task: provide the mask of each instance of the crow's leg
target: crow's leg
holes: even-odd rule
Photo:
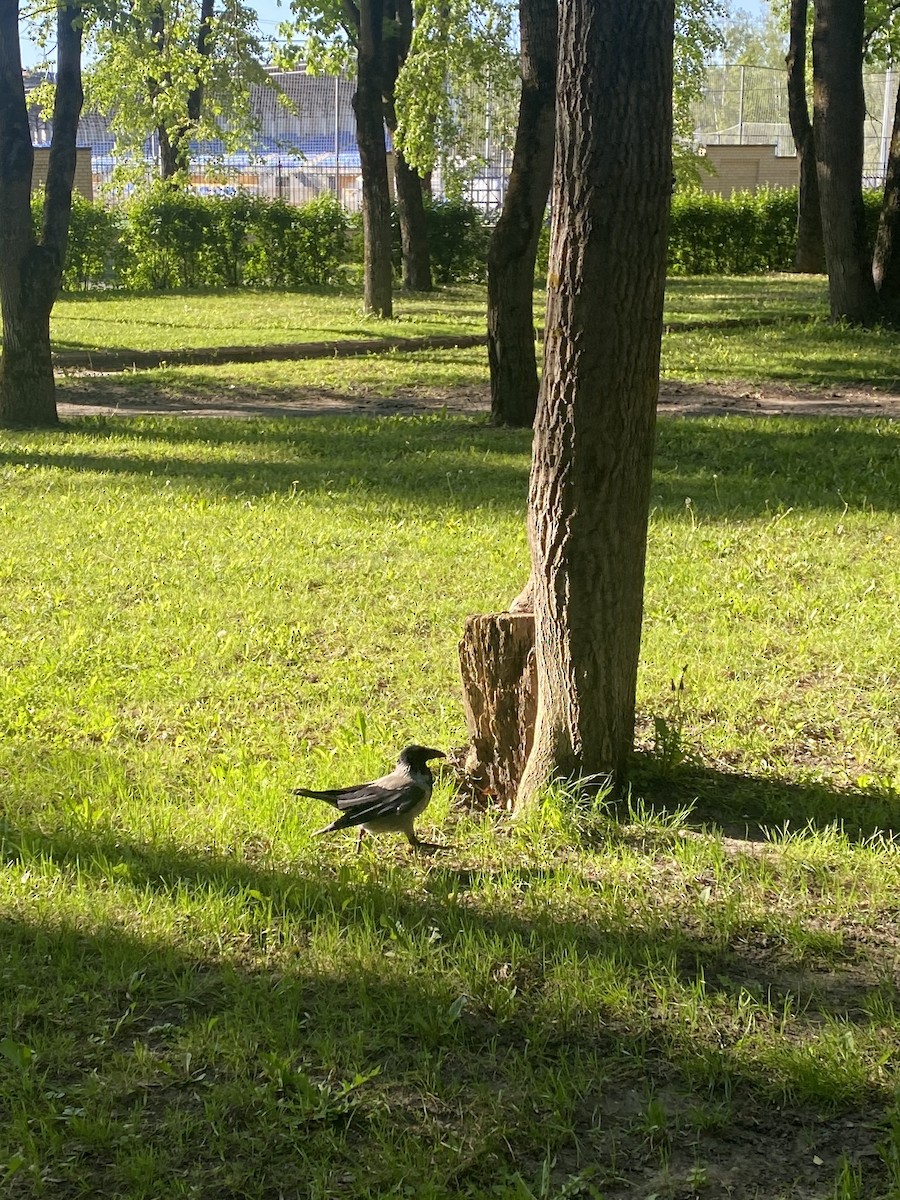
[[[421,852],[429,852],[452,849],[452,847],[441,844],[428,842],[420,839],[414,834],[407,834],[408,841],[412,849]]]

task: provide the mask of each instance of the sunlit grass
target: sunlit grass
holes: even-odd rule
[[[379,338],[485,333],[485,290],[457,287],[426,297],[398,297],[396,320],[386,323],[363,317],[356,293],[324,292],[316,295],[248,292],[199,295],[64,297],[53,311],[56,350],[89,349],[122,352],[121,370],[113,373],[117,385],[133,396],[162,392],[171,397],[237,393],[248,398],[287,399],[299,389],[319,388],[347,395],[388,395],[417,389],[477,391],[485,402],[489,374],[485,346],[412,353],[378,349]],[[743,382],[820,388],[854,386],[896,391],[900,380],[900,340],[892,330],[854,330],[828,324],[826,282],[821,278],[782,275],[769,277],[672,279],[668,285],[662,355],[662,378],[697,383]],[[160,352],[251,345],[323,342],[372,342],[372,352],[364,356],[282,361],[273,348],[271,360],[253,363],[219,362],[208,365],[165,365],[157,369],[131,370],[127,350]],[[542,324],[543,296],[535,293],[536,325]],[[61,398],[66,400],[66,377],[61,380]]]
[[[895,975],[900,859],[882,829],[900,821],[895,597],[900,593],[900,426],[882,421],[720,419],[660,423],[639,705],[644,749],[630,803],[577,805],[556,794],[527,822],[460,809],[447,774],[421,826],[451,848],[427,861],[386,839],[354,858],[351,837],[312,840],[323,811],[288,794],[299,781],[326,786],[379,773],[412,737],[448,748],[465,740],[454,654],[466,614],[502,607],[523,583],[527,561],[523,523],[530,436],[440,415],[415,419],[197,422],[138,418],[76,421],[62,433],[0,435],[0,729],[0,1175],[5,1196],[477,1197],[592,1196],[830,1197],[860,1174],[865,1197],[893,1197],[900,1177],[895,1099],[900,1006]],[[758,822],[770,830],[757,840],[724,836]]]
[[[295,391],[305,389],[324,389],[351,398],[374,394],[388,397],[400,391],[486,388],[490,380],[485,347],[424,351],[390,351],[359,356],[267,361],[256,363],[224,363],[199,366],[167,366],[154,369],[118,372],[111,376],[116,387],[137,400],[160,391],[168,396],[183,397],[189,403],[192,397],[207,397],[232,391],[245,398],[289,399]],[[60,380],[60,398],[66,400],[68,381],[64,375]],[[94,385],[100,390],[108,379]],[[84,384],[78,383],[78,392],[83,394]]]
[[[208,347],[237,346],[315,341],[352,340],[485,332],[486,289],[474,285],[440,288],[431,295],[396,295],[394,320],[384,321],[364,315],[359,291],[330,289],[299,293],[242,289],[222,292],[149,294],[107,293],[72,294],[61,297],[52,311],[53,342],[58,349],[122,349],[161,351]],[[667,289],[666,320],[676,324],[781,317],[827,316],[827,292],[822,278],[777,275],[765,277],[707,277],[670,279]],[[544,292],[534,292],[536,324],[543,324]]]
[[[217,292],[144,294],[112,293],[69,294],[59,299],[52,313],[52,334],[56,349],[126,349],[159,351],[209,347],[281,344],[310,341],[358,340],[483,332],[485,324],[485,293],[478,287],[443,288],[428,296],[397,296],[394,320],[383,321],[364,314],[360,292],[323,289],[312,292],[285,292],[244,289]]]

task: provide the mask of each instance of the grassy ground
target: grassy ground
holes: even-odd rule
[[[0,1172],[4,1197],[39,1197],[545,1197],[885,1200],[900,1196],[897,962],[900,860],[885,833],[900,822],[896,598],[900,591],[900,426],[884,421],[710,419],[662,422],[654,490],[635,791],[623,809],[553,799],[530,824],[465,810],[446,776],[421,827],[453,847],[427,861],[386,840],[354,858],[351,838],[312,839],[323,811],[288,794],[295,783],[326,786],[379,773],[407,739],[450,747],[464,741],[454,651],[465,614],[503,606],[525,577],[523,519],[530,438],[458,417],[281,421],[81,420],[62,433],[0,435],[0,729]]]
[[[314,295],[245,292],[221,295],[83,296],[63,298],[54,309],[53,328],[57,350],[120,350],[127,368],[127,351],[171,351],[311,341],[373,341],[373,353],[368,357],[161,367],[118,374],[117,385],[138,396],[161,389],[173,397],[238,389],[250,395],[277,399],[299,388],[318,387],[342,392],[390,394],[410,388],[484,387],[489,377],[484,347],[416,353],[376,353],[377,340],[386,336],[469,335],[485,331],[485,302],[483,288],[454,288],[427,299],[398,298],[396,321],[380,323],[361,316],[358,295],[330,292]],[[810,387],[857,385],[896,390],[900,379],[900,341],[887,330],[845,330],[828,325],[825,280],[791,275],[741,279],[715,277],[672,279],[668,286],[662,368],[664,377],[692,382],[744,380],[752,382],[772,381]],[[543,298],[535,293],[536,319],[541,324]]]
[[[63,297],[54,308],[52,330],[56,350],[97,349],[170,350],[334,340],[483,332],[485,324],[484,288],[457,288],[441,291],[438,304],[433,297],[398,299],[396,319],[384,322],[363,314],[358,291],[342,292],[331,289],[305,293],[261,291],[242,289],[233,292],[137,295],[112,292],[73,294]]]
[[[127,349],[152,351],[313,341],[485,332],[485,291],[482,287],[446,287],[431,297],[397,296],[395,320],[384,322],[363,315],[358,291],[303,293],[242,290],[222,293],[135,295],[116,293],[72,293],[60,299],[53,311],[53,336],[56,349]],[[681,322],[739,320],[747,318],[792,318],[828,315],[824,280],[798,276],[740,278],[714,277],[672,279],[668,287],[667,320]],[[542,321],[544,293],[534,293],[538,324]]]

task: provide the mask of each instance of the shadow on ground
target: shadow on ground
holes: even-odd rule
[[[489,501],[506,508],[523,507],[528,471],[530,432],[492,428],[477,420],[446,414],[371,419],[220,421],[144,418],[90,418],[71,423],[70,433],[86,437],[75,449],[65,434],[26,435],[27,445],[17,450],[15,435],[7,436],[0,463],[72,472],[102,472],[158,479],[163,487],[175,480],[205,491],[243,495],[289,494],[326,488],[332,493],[366,491],[432,505]],[[659,425],[652,503],[660,511],[686,513],[692,521],[772,515],[790,508],[842,511],[856,508],[895,511],[900,507],[900,423],[857,420],[725,417],[707,420],[665,421]]]
[[[706,1171],[703,1194],[718,1200],[830,1197],[841,1154],[865,1163],[868,1187],[885,1179],[877,1149],[892,1101],[888,1090],[868,1089],[794,1046],[781,1060],[745,1054],[746,1030],[724,1017],[718,1029],[692,1024],[678,1006],[635,1008],[632,1018],[586,988],[572,1006],[556,1003],[556,972],[606,962],[626,987],[640,990],[642,977],[673,969],[688,985],[732,995],[782,989],[813,1040],[825,1016],[851,1031],[871,1021],[854,993],[834,987],[833,970],[791,976],[764,951],[707,942],[670,913],[651,930],[595,918],[506,912],[481,896],[493,869],[436,864],[426,870],[380,854],[343,864],[328,852],[289,871],[163,845],[139,845],[110,830],[50,833],[4,822],[0,842],[7,870],[27,872],[37,861],[54,864],[64,879],[117,891],[121,918],[111,923],[88,913],[68,923],[11,915],[0,923],[0,960],[9,1037],[0,1065],[12,1139],[29,1134],[7,1194],[13,1199],[40,1193],[41,1172],[52,1177],[54,1195],[153,1195],[176,1178],[187,1194],[226,1196],[522,1196],[514,1176],[536,1177],[545,1154],[556,1188],[591,1167],[605,1198],[642,1196],[663,1183],[679,1197],[698,1163]],[[217,903],[237,896],[243,914],[218,944],[190,947],[190,907]],[[154,904],[176,901],[183,910],[183,929],[154,934]],[[471,945],[480,946],[484,981],[471,977]],[[521,871],[522,890],[554,872]],[[375,951],[367,958],[353,941],[365,929]],[[323,961],[320,938],[334,929],[332,958]]]
[[[770,832],[798,832],[808,829],[821,830],[838,825],[850,840],[864,840],[880,833],[888,837],[900,833],[900,795],[884,790],[838,789],[826,783],[811,781],[799,783],[773,775],[759,776],[690,763],[663,771],[650,753],[636,756],[631,780],[634,792],[653,809],[670,813],[690,807],[692,824],[720,830],[730,836],[751,839],[765,839]]]

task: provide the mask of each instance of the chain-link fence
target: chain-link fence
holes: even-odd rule
[[[252,103],[257,128],[252,143],[241,153],[230,152],[223,141],[191,142],[191,176],[195,189],[202,194],[228,194],[238,190],[299,205],[325,193],[335,196],[349,213],[361,210],[362,180],[352,101],[356,83],[348,77],[311,76],[301,71],[271,72],[272,86],[252,88]],[[510,98],[494,99],[487,88],[462,106],[466,137],[456,157],[450,156],[450,171],[434,170],[430,182],[435,199],[447,198],[447,175],[463,179],[463,194],[487,213],[498,212],[502,206],[511,158]],[[78,145],[91,148],[94,194],[114,199],[132,191],[139,177],[150,179],[158,174],[159,140],[152,135],[144,145],[142,161],[125,163],[116,152],[116,137],[105,115],[85,112],[79,126]],[[33,142],[37,146],[49,145],[53,125],[34,108],[30,110]],[[38,78],[25,82],[36,86]]]
[[[774,144],[778,155],[792,155],[795,151],[788,118],[787,82],[785,69],[728,65],[710,68],[702,97],[695,107],[695,144]],[[883,182],[890,145],[890,138],[898,88],[898,71],[866,74],[864,78],[866,105],[864,169],[864,181],[867,186],[877,186]]]
[[[192,143],[191,175],[195,188],[204,195],[242,190],[299,205],[323,193],[333,194],[349,212],[361,208],[361,172],[352,102],[355,85],[352,79],[272,71],[272,86],[253,89],[253,106],[258,122],[255,140],[243,153],[229,153],[223,142]],[[778,155],[794,154],[789,122],[785,70],[751,66],[710,67],[703,93],[695,108],[695,144],[774,144]],[[464,179],[464,194],[486,213],[495,214],[502,207],[511,159],[511,117],[515,99],[509,96],[491,96],[487,88],[466,103],[466,147],[449,158],[450,172]],[[866,74],[865,183],[873,187],[883,182],[898,86],[898,71]],[[120,160],[116,157],[115,138],[105,117],[86,113],[79,129],[79,145],[91,147],[95,194],[100,195],[113,183]],[[31,115],[34,144],[46,146],[53,130],[33,109]],[[149,177],[157,173],[158,146],[152,138],[145,144],[142,168]],[[440,169],[435,171],[431,181],[434,198],[444,199],[449,189]]]

